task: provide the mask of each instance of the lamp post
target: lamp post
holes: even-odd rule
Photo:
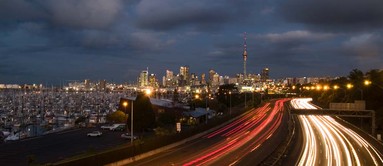
[[[361,95],[361,100],[365,99],[364,98],[363,87],[362,88],[358,88],[359,91],[360,89]],[[371,82],[372,81],[366,80],[363,82],[365,86],[369,86],[371,83]],[[348,85],[347,83],[347,89],[349,89],[353,88],[353,85],[349,83]]]
[[[229,95],[230,99],[229,98],[230,102],[229,109],[229,113],[231,116],[231,91],[229,91]]]
[[[123,105],[125,114],[127,114],[127,110],[128,102],[126,101],[124,101],[122,105]],[[128,124],[128,122],[126,122],[126,127]],[[126,129],[127,130],[128,130],[127,126]]]
[[[126,110],[128,103],[127,101],[124,101],[123,104],[124,110],[126,114]]]
[[[133,144],[133,137],[134,139],[133,131],[134,133],[133,128],[134,130],[133,125],[133,116],[134,118],[133,113],[133,103],[134,103],[132,99],[131,101],[131,144]]]
[[[131,118],[130,116],[131,120],[131,128],[130,130],[131,134],[130,132],[131,136],[131,145],[133,142],[133,136],[134,138],[133,133],[133,101],[135,100],[129,100],[131,103],[131,112],[130,114]],[[125,113],[127,111],[126,108],[127,110],[128,102],[124,101],[126,102],[123,102],[123,105],[125,109]]]
[[[247,102],[246,104],[247,100],[247,96],[246,92],[244,92],[245,94],[245,109],[247,106]]]
[[[254,107],[255,106],[254,97],[254,89],[252,92],[252,106]]]
[[[206,97],[206,102],[205,100],[206,104],[206,119],[205,123],[207,124],[208,118],[208,110],[209,112],[208,104],[208,97],[210,96],[206,95],[205,99]]]

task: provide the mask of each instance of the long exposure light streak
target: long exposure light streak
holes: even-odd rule
[[[352,130],[342,125],[333,118],[329,116],[299,115],[298,117],[303,133],[303,138],[304,142],[299,161],[296,163],[299,165],[334,165],[338,166],[345,165],[382,165],[383,163],[382,155],[380,152],[361,136]],[[310,103],[311,99],[291,99],[291,105],[296,109],[318,109]]]
[[[225,137],[226,139],[213,145],[210,147],[203,150],[193,158],[189,159],[182,165],[186,166],[193,165],[209,165],[215,162],[214,161],[229,155],[235,151],[236,151],[236,154],[241,154],[241,156],[238,156],[229,163],[235,163],[239,161],[242,157],[251,152],[255,150],[263,143],[273,135],[275,131],[279,128],[282,120],[284,107],[283,103],[287,101],[287,99],[281,99],[277,100],[272,109],[269,103],[260,108],[251,111],[242,117],[234,121],[222,128],[203,137],[207,139],[212,139],[216,137]]]

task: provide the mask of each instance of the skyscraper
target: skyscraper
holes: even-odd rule
[[[166,87],[171,87],[175,84],[173,71],[169,70],[166,70],[165,86]]]
[[[203,72],[201,75],[201,83],[202,85],[206,85],[206,81],[205,74]]]
[[[264,68],[261,73],[261,79],[263,82],[267,80],[268,78],[269,80],[269,68]]]
[[[246,31],[244,34],[244,44],[243,59],[243,69],[244,79],[247,79],[246,67],[247,59],[247,50],[246,35]]]
[[[209,72],[209,84],[211,85],[213,81],[214,77],[214,75],[217,73],[212,69],[210,69]]]
[[[148,86],[148,70],[144,70],[140,73],[139,82],[140,87],[143,87]]]
[[[156,78],[156,75],[154,74],[150,74],[149,79],[149,85],[152,87],[157,88],[158,86],[158,82]]]
[[[190,79],[189,66],[181,66],[180,69],[180,73],[182,84],[183,85],[188,85],[190,83]]]

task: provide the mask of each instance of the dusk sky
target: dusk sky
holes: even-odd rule
[[[0,0],[0,83],[31,83],[54,84],[71,80],[82,80],[87,79],[96,80],[105,79],[110,82],[122,83],[135,81],[141,71],[149,67],[149,73],[154,73],[160,81],[167,68],[178,74],[180,66],[188,65],[191,72],[199,75],[213,69],[221,75],[235,76],[235,73],[243,73],[243,33],[247,31],[248,58],[247,73],[260,73],[262,68],[268,67],[272,78],[323,76],[347,76],[351,70],[356,68],[365,72],[372,69],[383,69],[383,0],[178,0]]]

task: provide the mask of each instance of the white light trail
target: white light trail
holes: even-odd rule
[[[334,118],[327,116],[299,115],[298,118],[301,124],[303,134],[304,138],[303,147],[300,158],[297,165],[335,165],[339,166],[344,165],[365,165],[365,163],[361,163],[361,159],[375,165],[382,165],[383,161],[382,156],[378,150],[374,147],[360,135],[337,122]],[[295,99],[291,100],[291,105],[296,109],[318,109],[310,103],[311,99],[306,98],[304,99]],[[321,154],[322,149],[325,153],[325,155]],[[355,150],[360,148],[360,151]]]

